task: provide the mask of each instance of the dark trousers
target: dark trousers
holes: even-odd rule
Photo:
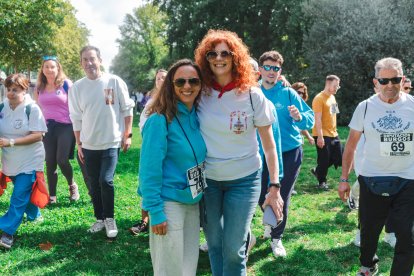
[[[86,186],[88,191],[88,193],[91,197],[91,186],[89,178],[87,173],[86,164],[81,162],[81,161],[78,154],[76,154],[77,156],[77,160],[79,167],[81,170],[82,175]]]
[[[271,237],[275,239],[280,239],[283,235],[286,225],[288,216],[288,212],[292,191],[293,191],[295,182],[298,176],[303,157],[303,150],[301,145],[298,148],[282,153],[283,164],[284,176],[281,181],[281,185],[280,192],[282,198],[284,202],[283,211],[283,222],[275,228],[272,228]],[[269,180],[269,173],[265,159],[263,161],[263,166],[261,184],[261,194],[259,200],[259,204],[261,208],[265,200],[265,196],[267,192]]]
[[[391,222],[396,235],[397,241],[394,252],[394,257],[390,275],[408,276],[412,273],[414,261],[414,227],[413,223],[414,219],[414,180],[405,186],[398,194],[388,197],[379,196],[372,193],[363,181],[359,176],[360,190],[359,219],[361,226],[361,234],[360,261],[362,266],[371,267],[379,260],[374,257],[377,250],[379,236],[387,219]]]
[[[61,124],[54,121],[48,121],[48,130],[43,140],[45,151],[46,171],[50,196],[56,196],[56,190],[58,178],[57,167],[58,165],[68,184],[71,185],[73,180],[73,170],[69,161],[70,157],[73,157],[73,149],[75,138],[73,132],[72,124]]]
[[[333,165],[337,168],[342,165],[342,149],[340,141],[338,137],[330,137],[324,136],[325,145],[322,149],[318,147],[316,143],[315,144],[317,151],[317,162],[316,173],[318,177],[318,183],[322,183],[327,181],[327,175],[329,167]],[[317,141],[317,137],[314,137],[315,141]]]
[[[102,220],[108,218],[114,218],[114,185],[113,180],[119,153],[119,148],[111,148],[104,150],[91,150],[83,149],[87,173],[91,187],[90,191],[96,219]]]

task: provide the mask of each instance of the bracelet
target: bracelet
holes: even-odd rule
[[[271,187],[281,188],[281,184],[279,183],[270,183],[269,185],[269,189]]]
[[[344,182],[349,183],[349,179],[345,178],[340,178],[340,182]]]

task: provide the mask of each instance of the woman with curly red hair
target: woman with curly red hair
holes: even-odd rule
[[[200,43],[195,51],[195,62],[200,66],[207,89],[202,95],[198,108],[198,113],[201,132],[207,146],[206,169],[207,187],[205,191],[205,200],[206,220],[203,226],[207,239],[209,256],[213,275],[246,275],[246,264],[249,240],[249,230],[251,222],[260,193],[261,186],[260,182],[261,164],[256,133],[257,128],[261,138],[270,174],[271,183],[265,205],[271,205],[277,217],[282,217],[283,200],[280,198],[277,154],[272,132],[272,124],[275,120],[272,110],[272,106],[257,87],[252,67],[249,62],[249,53],[247,47],[235,33],[223,30],[210,30]]]

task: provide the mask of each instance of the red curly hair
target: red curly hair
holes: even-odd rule
[[[257,82],[250,62],[250,57],[248,48],[238,36],[236,33],[225,30],[216,30],[210,29],[198,46],[195,51],[195,61],[201,69],[206,87],[212,87],[214,79],[214,75],[210,68],[210,65],[206,58],[206,53],[214,49],[216,45],[222,42],[226,43],[233,55],[232,64],[233,62],[232,71],[233,79],[240,92],[248,91],[251,86],[255,86]]]

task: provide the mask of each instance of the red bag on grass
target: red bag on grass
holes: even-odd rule
[[[0,197],[4,192],[4,191],[7,187],[7,182],[11,182],[11,179],[0,171]]]
[[[44,177],[44,173],[40,171],[36,171],[36,179],[32,187],[32,192],[30,200],[33,205],[38,206],[38,207],[43,209],[49,202],[49,195],[48,190],[46,187],[46,183]]]

